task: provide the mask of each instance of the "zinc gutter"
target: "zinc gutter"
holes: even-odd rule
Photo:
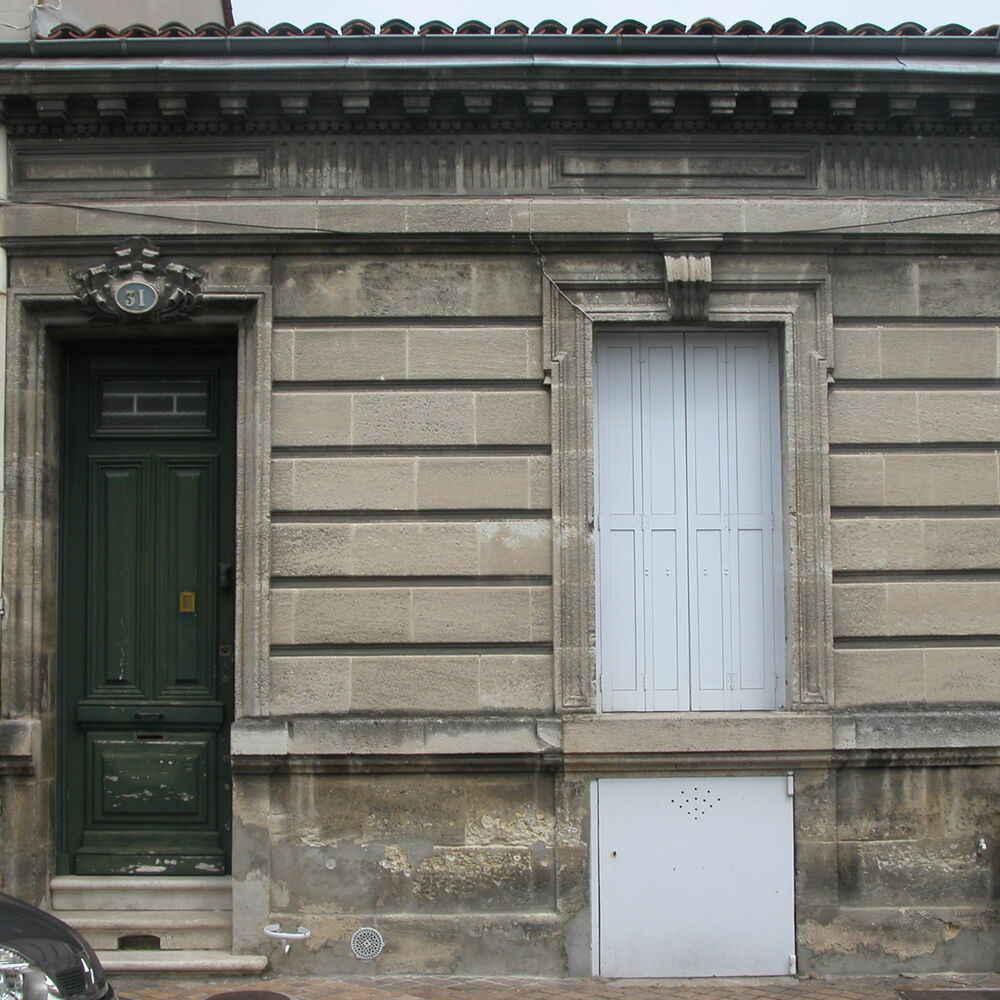
[[[419,36],[277,36],[255,37],[48,39],[0,42],[0,58],[29,58],[41,60],[71,58],[195,56],[219,57],[230,56],[270,57],[274,56],[389,55],[408,57],[497,55],[502,56],[607,56],[652,55],[830,56],[852,58],[924,56],[933,58],[996,57],[1000,54],[1000,32],[990,36],[817,36],[657,35],[438,35]]]
[[[219,57],[207,53],[136,57],[113,53],[97,59],[74,52],[72,57],[42,59],[12,57],[0,46],[0,74],[10,79],[16,75],[56,78],[96,73],[125,72],[171,75],[176,77],[265,74],[275,80],[289,74],[300,78],[305,74],[315,74],[314,84],[336,72],[424,74],[462,72],[470,79],[502,72],[531,74],[536,81],[545,73],[577,73],[597,75],[630,72],[641,78],[644,74],[683,73],[786,74],[831,75],[925,75],[959,77],[980,76],[993,79],[1000,74],[1000,59],[975,55],[963,59],[955,56],[871,56],[865,59],[819,55],[768,55],[669,53],[638,55],[489,55],[427,55],[422,57],[385,53],[273,56],[265,60],[250,55]]]
[[[691,72],[777,73],[838,74],[921,74],[995,77],[1000,74],[1000,60],[901,58],[880,57],[862,61],[824,57],[808,58],[694,57],[598,57],[456,58],[430,57],[423,59],[396,57],[335,56],[326,59],[292,58],[261,60],[231,57],[225,60],[208,58],[106,58],[99,61],[82,58],[48,60],[40,65],[37,60],[4,58],[0,51],[0,74],[61,75],[134,71],[176,75],[267,74],[273,79],[285,74],[317,73],[316,83],[332,72],[349,70],[376,73],[416,73],[462,71],[470,77],[490,75],[496,71],[531,72],[536,80],[543,71],[609,73],[628,70],[636,73]]]

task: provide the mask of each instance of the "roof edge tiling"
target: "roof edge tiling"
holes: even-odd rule
[[[570,26],[551,19],[542,20],[533,28],[515,20],[504,20],[492,28],[480,21],[467,21],[455,27],[439,20],[429,21],[417,28],[402,19],[392,19],[378,27],[360,19],[350,20],[339,29],[323,23],[315,23],[301,29],[285,21],[268,29],[252,22],[225,25],[211,23],[192,28],[176,22],[167,23],[156,29],[139,23],[117,29],[104,24],[84,29],[68,23],[59,24],[40,40],[123,39],[227,38],[304,37],[414,35],[497,35],[566,36],[566,41],[584,35],[662,35],[770,37],[806,36],[839,37],[939,37],[998,36],[998,25],[991,25],[975,30],[951,22],[931,29],[909,20],[888,29],[867,22],[850,28],[829,20],[811,28],[794,18],[783,18],[768,28],[749,20],[741,20],[728,27],[712,18],[703,18],[687,26],[675,21],[661,21],[649,28],[637,20],[625,19],[610,28],[595,18],[585,18]]]

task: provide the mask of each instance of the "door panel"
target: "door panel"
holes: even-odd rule
[[[228,575],[234,561],[235,392],[233,355],[227,347],[182,345],[81,345],[67,349],[62,489],[60,640],[60,872],[82,874],[224,874],[228,865],[230,783],[227,748],[232,709],[233,596]]]
[[[217,646],[213,639],[213,626],[216,619],[216,580],[219,560],[213,558],[216,552],[214,519],[210,515],[213,498],[217,493],[216,457],[208,456],[203,459],[175,458],[161,460],[157,464],[156,536],[161,545],[155,557],[159,571],[156,583],[156,641],[154,649],[156,660],[156,690],[159,697],[175,696],[183,698],[211,695]]]
[[[105,593],[106,600],[88,603],[89,693],[111,697],[127,695],[140,696],[138,661],[141,645],[141,582],[143,578],[140,515],[144,500],[145,462],[135,460],[95,459],[90,462],[91,481],[88,532],[90,540],[89,593]]]

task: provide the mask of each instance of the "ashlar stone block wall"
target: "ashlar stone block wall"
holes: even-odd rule
[[[800,963],[817,973],[993,968],[995,960],[998,814],[994,752],[970,734],[996,705],[1000,658],[1000,263],[987,257],[913,255],[883,257],[840,256],[833,259],[835,350],[830,415],[836,707],[838,714],[881,728],[885,750],[845,757],[834,771],[802,776],[797,785]],[[900,720],[909,715],[937,720],[903,735]]]
[[[836,261],[834,289],[836,363],[830,401],[832,532],[835,584],[836,706],[996,704],[1000,659],[1000,533],[1000,264],[978,258],[894,257],[873,262],[847,256]]]
[[[551,717],[553,713],[551,499],[549,391],[543,386],[540,273],[531,256],[416,255],[405,257],[285,257],[276,262],[273,348],[270,716],[313,717],[316,733],[347,715],[391,725],[392,718],[462,716],[454,721],[476,744],[476,717]],[[586,873],[580,785],[566,785],[555,771],[446,759],[417,765],[398,752],[379,772],[351,776],[304,764],[257,782],[242,780],[236,802],[243,844],[258,844],[270,917],[308,923],[313,938],[289,960],[296,972],[359,971],[345,944],[356,927],[375,922],[388,941],[378,971],[564,973],[566,920],[583,904]]]
[[[542,385],[539,275],[532,259],[456,257],[402,259],[302,258],[283,260],[276,275],[277,325],[274,334],[272,592],[272,712],[431,712],[552,713],[549,395]]]

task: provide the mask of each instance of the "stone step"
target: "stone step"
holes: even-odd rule
[[[232,909],[232,879],[225,876],[164,877],[156,876],[58,876],[51,881],[52,911],[60,916],[64,911],[96,910],[101,911],[148,910],[204,910],[215,911]]]
[[[119,950],[121,938],[136,935],[151,935],[158,938],[160,950],[229,949],[232,944],[232,915],[230,911],[182,910],[82,910],[76,911],[62,910],[57,912],[60,918],[80,932],[96,950]]]
[[[207,975],[258,975],[267,968],[267,957],[260,955],[236,955],[226,951],[196,950],[186,951],[128,951],[97,951],[98,956],[106,972],[110,974],[121,973],[193,973]]]

